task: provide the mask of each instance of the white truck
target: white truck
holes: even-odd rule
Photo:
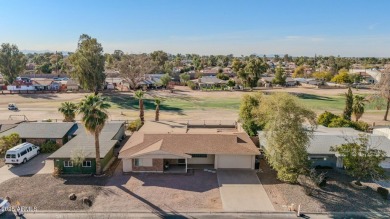
[[[20,144],[10,149],[6,152],[5,159],[5,163],[8,164],[16,164],[25,163],[40,153],[40,149],[39,147],[27,142]]]

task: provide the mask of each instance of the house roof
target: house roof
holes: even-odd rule
[[[67,158],[71,157],[72,152],[76,150],[81,150],[85,156],[85,158],[95,158],[95,142],[94,135],[88,132],[82,124],[77,123],[78,130],[75,132],[76,136],[48,157],[49,159],[60,158]],[[109,151],[113,148],[118,141],[113,139],[123,125],[123,122],[109,122],[111,123],[106,123],[104,127],[99,136],[100,152],[101,158],[105,157]]]
[[[195,82],[207,84],[224,84],[228,82],[226,80],[222,80],[214,76],[204,76],[196,80],[194,80]]]
[[[193,128],[183,128],[181,123],[176,123],[172,122],[165,125],[165,133],[164,130],[164,124],[157,123],[158,130],[156,132],[152,133],[144,127],[139,131],[134,133],[121,150],[120,153],[119,158],[128,158],[135,157],[154,152],[163,152],[182,157],[188,157],[189,154],[231,154],[254,155],[259,154],[258,149],[247,134],[243,132],[228,130],[220,130],[216,128],[205,128],[201,129]],[[148,122],[144,124],[153,128],[153,121],[148,125]],[[172,127],[175,123],[177,127]],[[214,130],[219,130],[219,132]]]
[[[307,149],[309,154],[335,154],[335,152],[330,152],[330,147],[344,144],[350,142],[356,142],[361,134],[367,134],[369,137],[369,146],[379,149],[384,150],[390,158],[390,139],[385,136],[381,135],[374,134],[370,134],[358,131],[351,128],[328,128],[320,125],[313,133],[313,136]],[[267,147],[266,146],[266,140],[264,134],[266,133],[259,131],[259,135],[260,145]]]
[[[43,122],[25,122],[27,123],[22,123],[15,127],[6,131],[1,133],[0,136],[8,135],[12,133],[17,133],[19,134],[21,138],[49,138],[54,139],[63,138],[72,128],[76,124],[67,122],[60,123],[44,122]]]

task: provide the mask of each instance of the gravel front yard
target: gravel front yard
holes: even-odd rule
[[[120,167],[123,165],[119,165],[116,172],[103,189],[97,198],[91,210],[96,211],[149,211],[161,213],[180,211],[218,211],[222,210],[222,205],[216,174],[202,171],[197,171],[192,175],[149,173],[133,173],[129,175],[122,175]]]
[[[301,204],[301,210],[304,212],[348,212],[367,212],[371,211],[382,212],[390,212],[390,201],[382,199],[376,191],[377,185],[374,183],[363,183],[370,187],[365,190],[358,190],[351,187],[349,183],[353,179],[345,175],[333,170],[327,170],[328,181],[326,186],[321,189],[316,189],[312,196],[307,196],[304,192],[303,188],[299,185],[294,185],[281,182],[276,179],[276,172],[272,170],[264,160],[262,160],[260,166],[262,170],[258,175],[272,203],[277,211],[286,211],[288,210],[287,206],[293,203],[296,205]]]
[[[0,168],[4,166],[5,164],[5,159],[4,158],[0,158]]]
[[[84,177],[72,177],[56,178],[49,174],[39,174],[29,177],[19,177],[11,179],[0,184],[0,197],[10,196],[12,202],[19,201],[22,206],[37,207],[38,210],[81,210],[89,208],[81,203],[81,198],[85,196],[90,198],[93,201],[101,189],[101,186],[106,183],[106,178]],[[75,193],[77,196],[77,200],[71,201],[68,197],[70,193]]]

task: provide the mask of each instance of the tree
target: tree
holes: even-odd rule
[[[183,73],[181,74],[180,75],[180,79],[184,84],[188,84],[187,83],[190,79],[190,75],[187,73]]]
[[[105,100],[107,99],[95,94],[90,95],[86,96],[80,101],[78,108],[78,113],[82,115],[82,121],[87,131],[94,135],[95,143],[96,167],[96,174],[99,175],[102,173],[101,163],[100,150],[100,146],[99,137],[102,130],[108,118],[108,114],[107,110],[112,106]]]
[[[169,61],[168,60],[168,54],[166,52],[159,50],[160,51],[155,51],[150,54],[153,61],[156,62],[157,66],[162,70],[163,70],[165,62]]]
[[[345,139],[350,142],[340,145],[331,147],[330,151],[337,152],[343,159],[343,164],[346,168],[347,173],[353,177],[357,178],[356,184],[361,185],[361,180],[368,179],[378,180],[385,177],[385,173],[384,169],[379,164],[386,159],[386,152],[382,150],[377,149],[369,145],[369,136],[366,134],[360,134],[357,140],[352,140]]]
[[[164,87],[168,87],[170,81],[172,80],[170,75],[168,74],[166,74],[160,78],[161,82],[161,83]]]
[[[74,69],[72,72],[72,77],[77,78],[82,88],[89,91],[94,91],[96,96],[98,92],[102,87],[105,80],[104,68],[105,62],[102,45],[98,42],[96,38],[93,38],[88,35],[84,34],[80,36],[76,52],[69,57],[70,63],[73,65]]]
[[[268,65],[265,63],[263,63],[262,59],[256,58],[252,58],[248,60],[244,68],[244,71],[248,74],[247,78],[247,82],[250,87],[252,88],[256,86],[258,81],[261,77],[261,74],[267,71]]]
[[[328,72],[322,71],[324,72],[315,72],[311,75],[315,78],[320,80],[329,81],[331,80],[333,75],[329,72]]]
[[[257,131],[261,130],[263,128],[264,124],[259,122],[260,121],[257,117],[254,112],[260,105],[263,100],[263,95],[260,93],[256,93],[253,95],[248,95],[248,94],[243,96],[240,104],[239,113],[240,122],[242,123],[243,128],[247,133],[247,134],[251,136],[255,136],[257,135]]]
[[[11,133],[10,135],[6,136],[2,136],[0,139],[0,155],[4,155],[6,152],[6,151],[15,146],[20,142],[20,138],[19,134],[15,133]]]
[[[215,76],[219,79],[222,80],[229,80],[229,76],[223,73],[219,73]]]
[[[75,118],[75,116],[77,109],[77,105],[71,102],[63,102],[62,104],[61,102],[61,107],[58,108],[58,111],[63,114],[64,118],[63,122],[73,122]]]
[[[70,160],[73,162],[74,166],[79,167],[81,170],[81,167],[83,163],[85,160],[85,155],[84,151],[80,149],[76,149],[71,151],[71,155]]]
[[[112,56],[116,61],[120,61],[122,57],[124,54],[125,53],[121,50],[114,50],[114,54],[113,52]]]
[[[333,82],[340,84],[347,83],[351,83],[350,77],[348,73],[348,71],[342,70],[340,70],[339,74],[335,75],[331,80]]]
[[[155,62],[153,61],[151,57],[145,54],[131,54],[129,55],[127,54],[122,56],[121,60],[118,65],[119,65],[119,70],[122,77],[127,83],[129,83],[131,89],[136,89],[139,82],[140,82],[145,79],[144,78],[145,74],[150,74],[154,72],[156,70],[157,66]]]
[[[376,86],[377,90],[378,88],[378,92],[386,101],[386,105],[384,119],[386,121],[388,120],[388,116],[390,107],[390,68],[387,68],[381,76],[381,78],[379,82]]]
[[[285,73],[284,69],[279,66],[276,69],[275,78],[274,76],[273,82],[274,84],[285,85],[287,77]]]
[[[232,86],[233,88],[236,84],[234,80],[228,80],[227,85],[227,86],[232,88]]]
[[[1,45],[0,54],[0,71],[6,81],[10,84],[12,84],[16,78],[17,77],[22,73],[26,66],[27,60],[22,52],[20,52],[17,46],[13,44],[11,46],[9,43],[5,43]]]
[[[140,112],[139,116],[142,124],[144,124],[144,106],[143,101],[144,95],[145,93],[141,90],[137,90],[135,93],[135,98],[139,100],[139,108]]]
[[[316,126],[316,114],[311,110],[302,105],[298,98],[287,93],[280,93],[279,92],[270,95],[263,99],[256,112],[259,122],[265,122],[264,135],[266,142],[266,157],[271,167],[277,171],[277,176],[280,180],[288,182],[296,182],[298,175],[307,170],[309,163],[307,158],[308,158],[307,148],[314,129]],[[303,125],[306,121],[307,125]]]
[[[351,117],[353,112],[353,94],[351,89],[349,86],[348,91],[349,92],[345,94],[346,99],[344,112],[343,113],[343,118],[347,120],[351,121]]]
[[[156,105],[155,116],[155,121],[159,121],[160,107],[160,105],[162,101],[163,100],[159,98],[155,98],[154,100]]]
[[[305,77],[305,71],[304,66],[298,66],[297,69],[296,67],[292,76],[294,78],[301,78]]]
[[[355,95],[354,97],[352,109],[354,117],[355,115],[356,122],[361,118],[364,113],[365,109],[365,98],[363,96]]]

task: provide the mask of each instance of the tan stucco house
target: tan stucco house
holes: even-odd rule
[[[244,132],[238,124],[234,122],[220,122],[216,124],[204,122],[193,123],[185,122],[167,122],[145,122],[144,126],[138,131],[133,134],[120,151],[119,157],[123,162],[123,172],[186,172],[190,169],[206,169],[237,168],[254,169],[255,165],[255,156],[259,154],[259,151],[248,135]]]

